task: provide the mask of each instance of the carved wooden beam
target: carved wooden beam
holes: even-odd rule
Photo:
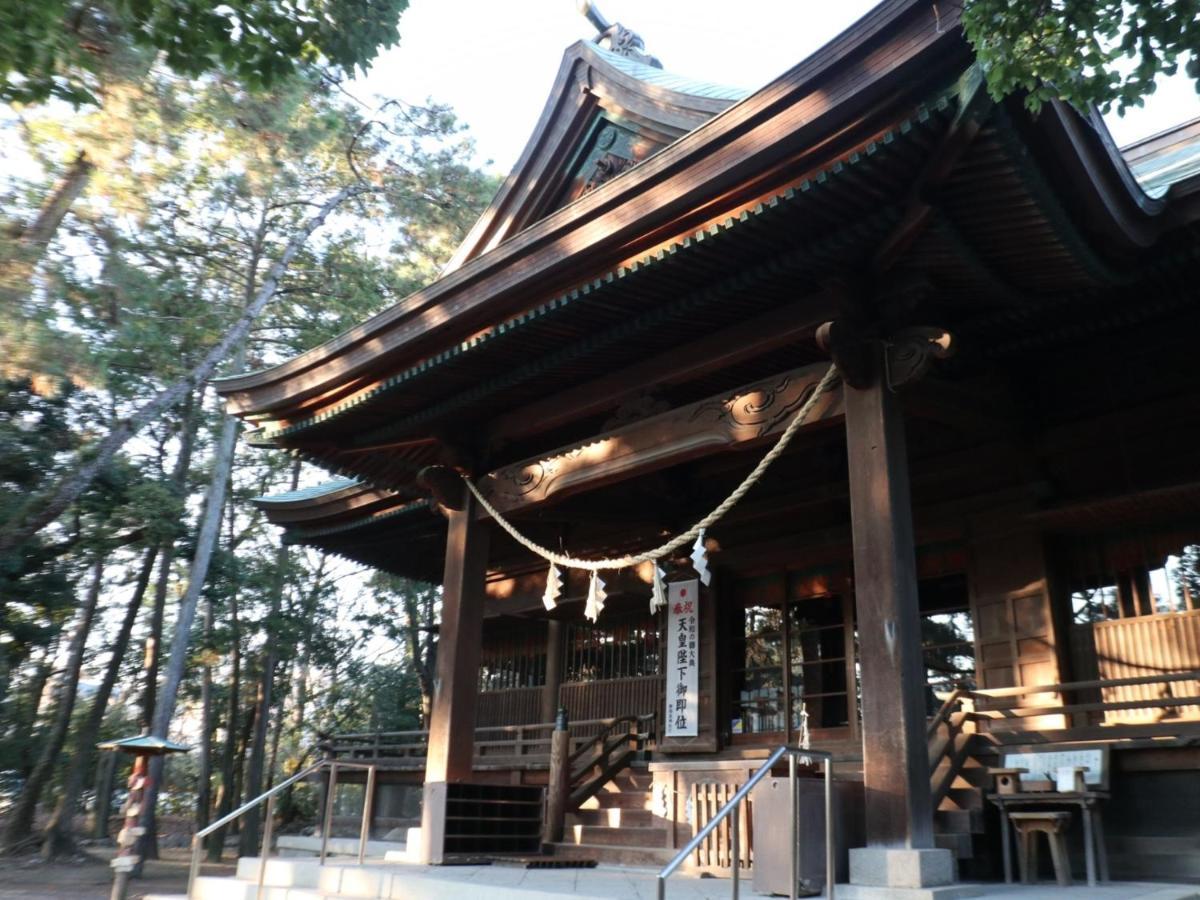
[[[489,438],[495,442],[549,430],[612,408],[622,399],[651,385],[658,387],[675,384],[736,364],[798,341],[811,334],[831,308],[830,292],[823,292],[784,306],[601,377],[532,403],[525,407],[497,417],[489,431]]]
[[[823,362],[797,369],[716,397],[710,398],[630,425],[582,444],[561,448],[544,457],[522,461],[490,473],[479,482],[482,491],[501,513],[519,509],[707,455],[733,448],[741,449],[765,441],[783,430],[796,412],[809,398],[828,367]],[[808,418],[808,425],[829,421],[842,415],[841,390],[830,390],[818,402]]]

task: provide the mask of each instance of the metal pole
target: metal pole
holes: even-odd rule
[[[373,765],[368,768],[363,805],[363,814],[360,832],[360,838],[358,852],[358,864],[363,866],[370,834],[370,824],[372,815],[376,773],[376,767]]]
[[[739,831],[740,803],[734,807],[732,814],[731,832],[732,854],[732,891],[731,896],[733,900],[739,900],[740,888],[740,835]]]
[[[797,762],[795,754],[789,752],[789,783],[791,802],[790,825],[790,871],[789,894],[790,900],[798,900],[798,859],[799,847],[798,818],[799,806],[798,802]]]
[[[261,900],[273,832],[273,825],[275,801],[275,794],[271,793],[267,800],[260,857],[256,895],[256,900]]]
[[[331,764],[330,778],[326,796],[325,811],[325,817],[322,829],[322,838],[319,859],[319,864],[323,866],[327,855],[327,847],[333,820],[333,804],[337,783],[338,764],[335,762]]]
[[[834,900],[836,876],[835,853],[835,835],[833,826],[832,757],[824,760],[825,814],[825,844],[826,858],[827,900]]]
[[[189,868],[188,886],[186,896],[188,900],[192,900],[195,882],[199,874],[200,862],[200,851],[203,841],[199,834],[194,834],[191,844],[192,851]]]

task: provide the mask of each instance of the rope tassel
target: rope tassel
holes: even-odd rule
[[[547,611],[552,610],[556,607],[561,596],[563,583],[560,568],[556,565],[551,563],[547,576],[546,586],[542,600],[544,606]]]
[[[697,537],[690,557],[698,577],[706,587],[711,583],[711,572],[708,567],[708,556],[705,544],[705,530],[701,528]]]
[[[590,578],[588,594],[584,613],[586,618],[593,622],[597,621],[602,611],[607,596],[603,580],[599,577],[598,572],[593,571]]]
[[[665,572],[656,562],[653,567],[653,579],[652,594],[650,602],[650,611],[651,615],[656,614],[659,609],[664,608],[667,604],[664,582],[665,580]]]

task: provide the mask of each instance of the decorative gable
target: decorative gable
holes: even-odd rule
[[[538,123],[517,164],[444,271],[453,270],[637,165],[741,99],[745,91],[694,81],[670,74],[645,62],[581,41],[566,49],[556,81]]]

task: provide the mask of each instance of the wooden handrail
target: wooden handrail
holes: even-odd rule
[[[1177,682],[1181,681],[1200,680],[1200,669],[1191,671],[1113,679],[1101,679],[1044,685],[1031,685],[1002,688],[962,690],[960,698],[967,696],[977,699],[995,699],[1020,696],[1038,693],[1054,693],[1068,691]],[[956,690],[955,694],[961,693]]]
[[[417,730],[415,731],[395,731],[344,733],[329,733],[318,736],[325,741],[360,740],[374,740],[377,736],[381,738],[410,737],[426,739],[429,731]],[[540,730],[553,731],[555,726],[554,722],[519,725],[483,726],[475,729],[476,733],[491,731],[514,733],[520,730]],[[610,726],[625,716],[615,718],[603,718],[572,721],[572,728],[591,726]],[[653,718],[653,716],[635,717],[644,720]]]
[[[573,752],[568,758],[568,762],[573,764],[587,751],[603,741],[606,741],[611,734],[613,728],[619,725],[637,724],[646,719],[652,719],[654,716],[639,716],[629,715],[603,721],[604,728],[588,739]],[[586,723],[572,723],[572,728],[576,728]]]
[[[1063,715],[1084,712],[1114,711],[1178,707],[1185,706],[1200,706],[1200,696],[1183,696],[1127,701],[1082,703],[1053,706],[1021,707],[987,710],[980,710],[966,714],[977,720],[992,720],[1033,717],[1051,715]]]

